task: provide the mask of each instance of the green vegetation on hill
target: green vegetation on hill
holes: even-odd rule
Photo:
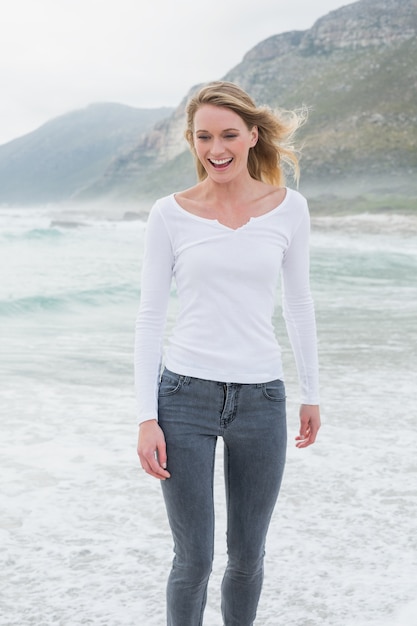
[[[320,179],[335,192],[343,179],[355,180],[370,190],[389,191],[391,185],[398,191],[402,188],[405,193],[417,193],[417,37],[394,45],[336,50],[325,55],[288,54],[278,60],[274,58],[264,62],[253,60],[247,69],[244,62],[226,76],[245,85],[249,91],[256,86],[256,78],[261,70],[268,78],[259,89],[258,98],[270,105],[291,109],[304,105],[310,109],[308,123],[301,129],[299,137],[304,147],[302,164],[303,180],[316,188]],[[294,76],[300,77],[297,81],[280,80],[288,67]],[[245,78],[246,68],[252,78]],[[279,64],[283,64],[285,68],[278,71]]]
[[[360,0],[330,13],[317,21],[311,29],[275,35],[261,42],[246,54],[241,62],[222,78],[238,83],[250,93],[258,103],[285,109],[308,106],[310,118],[300,130],[299,139],[302,149],[300,190],[312,198],[317,210],[369,210],[414,210],[417,193],[417,5],[415,0]],[[150,202],[157,197],[193,184],[196,179],[194,164],[183,138],[186,97],[175,110],[137,110],[119,105],[98,105],[54,120],[32,134],[0,147],[0,202],[30,202],[68,200],[86,201],[98,199]]]
[[[258,103],[285,109],[309,107],[309,120],[300,130],[299,141],[302,147],[301,174],[301,189],[310,196],[367,197],[371,194],[377,197],[389,195],[392,199],[404,196],[417,197],[417,6],[414,0],[361,0],[325,15],[309,31],[296,31],[273,36],[260,43],[247,53],[241,62],[222,78],[236,82],[246,89]],[[186,186],[196,181],[192,159],[185,155],[186,148],[181,140],[181,128],[178,123],[180,116],[184,118],[185,98],[182,104],[156,133],[151,133],[128,154],[112,163],[106,173],[106,186],[124,196],[141,197],[156,197],[170,190]],[[175,132],[178,138],[176,155],[172,153],[172,139]]]

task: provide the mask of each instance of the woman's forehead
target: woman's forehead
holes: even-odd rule
[[[209,104],[201,105],[196,112],[194,118],[194,127],[195,131],[202,130],[207,130],[213,126],[220,126],[226,128],[234,128],[238,129],[245,125],[241,117],[237,113],[226,107],[222,107]]]

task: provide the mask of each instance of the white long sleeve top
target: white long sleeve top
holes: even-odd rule
[[[315,316],[309,281],[309,242],[310,222],[307,201],[299,192],[287,188],[284,202],[266,214],[252,218],[244,225],[236,229],[229,228],[216,220],[199,217],[181,208],[173,194],[156,201],[150,212],[147,225],[141,284],[141,295],[135,335],[135,380],[139,422],[157,418],[157,393],[162,361],[168,369],[183,375],[224,382],[257,383],[284,377],[280,349],[273,324],[278,282],[281,274],[282,309],[298,372],[302,404],[319,404],[317,346]],[[164,356],[163,351],[166,319],[173,277],[176,283],[179,311]]]

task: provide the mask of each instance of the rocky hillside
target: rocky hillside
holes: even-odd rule
[[[236,82],[249,91],[258,103],[286,109],[307,106],[310,111],[308,122],[298,135],[303,148],[301,166],[301,189],[311,197],[333,194],[347,198],[370,192],[380,195],[417,196],[417,0],[360,0],[321,17],[310,30],[288,32],[273,36],[261,42],[247,53],[240,64],[233,68],[222,78]],[[185,107],[193,86],[176,109],[138,109],[116,104],[97,104],[50,121],[36,131],[0,147],[0,204],[28,204],[74,200],[108,199],[118,201],[149,201],[165,193],[193,184],[196,180],[194,165],[183,136]],[[277,32],[279,28],[279,13],[277,9]]]
[[[229,71],[223,78],[237,82],[250,92],[259,104],[267,104],[273,107],[291,108],[306,105],[310,108],[309,121],[300,134],[303,148],[301,187],[310,193],[333,193],[354,195],[364,192],[417,194],[417,0],[361,0],[330,13],[318,20],[311,29],[280,34],[267,39],[248,52],[240,64]],[[111,192],[126,197],[153,197],[195,182],[194,168],[183,138],[184,110],[189,93],[169,118],[161,121],[130,151],[114,159],[102,178],[86,192],[85,197]]]
[[[101,178],[112,160],[119,154],[131,149],[157,121],[168,116],[173,110],[169,108],[153,109],[138,109],[118,104],[100,103],[64,115],[50,121],[31,133],[8,143],[0,146],[0,203],[15,204],[34,204],[67,200],[84,188],[91,186],[96,179]]]

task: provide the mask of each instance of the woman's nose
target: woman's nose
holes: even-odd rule
[[[220,138],[214,138],[212,142],[211,151],[213,155],[214,156],[222,154],[224,150],[223,144],[223,140]]]

